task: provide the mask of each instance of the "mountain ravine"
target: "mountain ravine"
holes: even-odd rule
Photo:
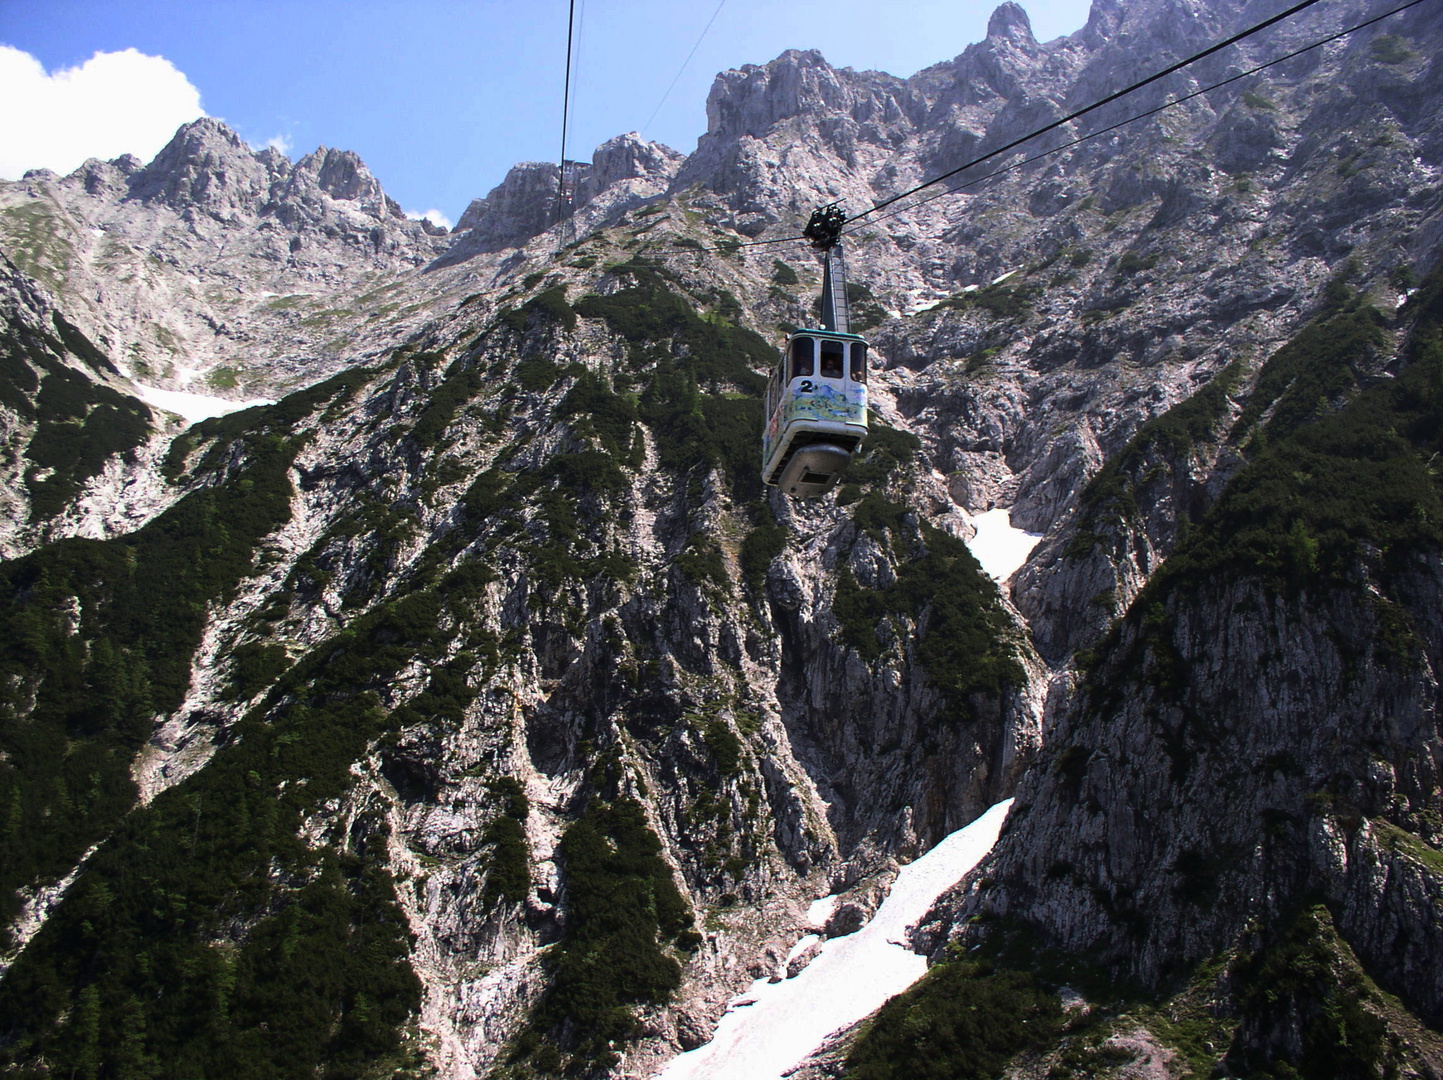
[[[854,213],[1274,13],[1255,3],[1097,0],[1083,30],[1040,44],[1016,3],[997,8],[984,40],[909,79],[839,68],[801,50],[717,76],[705,133],[689,156],[627,134],[604,143],[581,173],[574,220],[548,228],[556,166],[522,162],[447,234],[405,219],[356,155],[324,147],[294,163],[208,119],[185,126],[150,164],[126,158],[0,184],[0,518],[0,1062],[24,1077],[650,1077],[709,1035],[753,979],[796,976],[818,946],[865,926],[902,866],[1011,797],[998,843],[909,933],[930,972],[867,1020],[834,1033],[794,1077],[1435,1077],[1443,1075],[1443,819],[1438,672],[1443,659],[1443,58],[1443,6],[1429,1],[1251,77],[897,214],[863,218],[848,243],[853,321],[873,342],[871,437],[833,495],[792,503],[760,480],[761,389],[785,331],[811,321],[821,271],[793,236],[814,206],[837,199]],[[1096,131],[1389,10],[1341,0],[1316,7],[1106,110],[1039,151]],[[990,579],[968,549],[977,515],[997,507],[1042,541],[1008,582]],[[151,404],[167,390],[266,402],[191,424]]]

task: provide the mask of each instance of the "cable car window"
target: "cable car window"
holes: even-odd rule
[[[821,340],[820,345],[821,358],[820,365],[820,376],[839,379],[843,376],[845,344],[841,342],[826,340]]]
[[[851,346],[851,359],[850,374],[853,381],[860,383],[866,383],[868,370],[867,351],[868,347],[866,342],[854,342]]]
[[[814,373],[814,350],[813,345],[814,339],[806,337],[793,339],[791,347],[791,378],[804,377],[811,377]]]

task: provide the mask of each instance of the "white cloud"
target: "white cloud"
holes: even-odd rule
[[[426,220],[437,226],[448,230],[452,227],[453,223],[446,215],[437,209],[432,208],[423,212],[411,211],[405,211],[405,216],[412,220]]]
[[[18,179],[26,170],[45,167],[66,175],[92,156],[108,160],[129,152],[146,161],[161,149],[181,124],[205,115],[197,88],[169,60],[130,49],[108,53],[98,52],[81,65],[47,74],[38,59],[12,46],[0,45],[0,100],[9,103],[0,112],[0,179]]]
[[[293,148],[293,142],[289,137],[283,134],[277,134],[268,140],[264,145],[269,148],[276,150],[283,154],[289,156]]]

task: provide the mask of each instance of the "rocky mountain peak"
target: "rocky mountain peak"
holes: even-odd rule
[[[669,188],[687,157],[667,146],[644,139],[639,133],[631,132],[612,138],[595,149],[591,163],[568,161],[568,175],[573,187],[573,210],[592,207],[592,216],[602,216],[661,194]],[[518,243],[545,230],[555,223],[559,167],[551,162],[522,162],[510,169],[505,179],[484,198],[472,200],[452,231],[469,234],[456,254],[465,255]]]
[[[1022,46],[1035,46],[1036,44],[1029,17],[1023,7],[1010,0],[996,7],[989,20],[986,39],[994,42],[1005,41]]]
[[[1122,18],[1122,10],[1116,0],[1093,0],[1087,22],[1077,35],[1088,48],[1096,49],[1112,38],[1116,33]]]
[[[664,177],[669,182],[685,159],[684,155],[662,144],[646,140],[638,132],[630,132],[615,137],[598,146],[593,155],[588,185],[598,194],[620,180],[647,177]]]
[[[205,117],[182,126],[171,140],[152,161],[132,177],[129,197],[145,202],[161,202],[178,209],[200,208],[217,213],[241,210],[257,211],[267,200],[276,173],[290,170],[284,155],[270,155],[264,160],[247,146],[240,136],[221,120]]]
[[[558,181],[558,165],[550,162],[521,162],[511,168],[504,179],[483,198],[473,200],[459,219],[454,232],[470,234],[468,241],[480,250],[493,249],[535,235],[555,222]]]
[[[350,200],[360,200],[370,197],[378,197],[381,193],[380,185],[355,152],[322,148],[309,157],[321,159],[317,180],[320,187],[334,198]]]
[[[311,187],[337,200],[352,203],[378,217],[405,217],[400,209],[385,193],[382,186],[355,152],[332,149],[323,146],[297,162],[287,189],[287,197],[294,197],[302,188]]]
[[[272,147],[254,150],[222,120],[206,117],[182,126],[151,163],[130,173],[119,163],[88,163],[82,169],[87,193],[98,194],[127,182],[129,197],[144,202],[159,202],[181,211],[201,210],[218,216],[275,214],[289,225],[325,215],[324,197],[350,204],[376,218],[405,218],[398,205],[388,198],[379,182],[355,152],[320,147],[293,165],[287,155]]]
[[[355,153],[322,147],[295,164],[278,148],[253,149],[222,120],[204,118],[182,126],[148,165],[129,155],[108,162],[92,159],[64,179],[48,172],[0,189],[0,209],[11,213],[8,222],[44,221],[35,242],[15,247],[15,231],[0,236],[17,265],[49,287],[74,324],[143,384],[190,390],[199,372],[204,387],[245,396],[234,375],[263,341],[285,341],[297,366],[326,351],[326,343],[341,340],[334,313],[318,317],[322,291],[345,287],[362,275],[413,269],[434,259],[443,243],[406,217]],[[225,289],[205,289],[200,282],[220,276],[230,282]],[[384,335],[395,331],[373,322]]]
[[[817,50],[786,50],[766,65],[751,64],[718,74],[709,95],[707,104],[708,136],[721,139],[745,136],[762,137],[775,123],[804,113],[849,112],[853,101],[843,73],[832,67]]]
[[[1035,84],[1034,73],[1046,51],[1035,40],[1028,15],[1020,5],[1008,1],[996,8],[990,19],[986,39],[970,46],[950,65],[955,81],[953,87],[942,95],[944,101],[963,107],[996,103],[999,99],[1010,101],[1035,94],[1039,87]]]
[[[143,164],[135,155],[127,154],[110,161],[105,161],[95,158],[87,159],[76,171],[66,178],[66,182],[80,184],[89,195],[106,195],[117,198],[122,197],[128,192],[131,178],[143,168]]]

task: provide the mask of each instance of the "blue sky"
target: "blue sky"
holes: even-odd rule
[[[95,53],[131,49],[168,60],[198,91],[204,112],[224,119],[256,146],[278,138],[294,158],[322,144],[357,151],[388,190],[407,210],[437,209],[454,221],[472,197],[483,195],[519,160],[554,160],[559,155],[567,0],[418,0],[409,4],[356,0],[0,0],[0,42],[34,56],[48,73],[82,65]],[[632,129],[689,154],[705,128],[705,98],[716,71],[769,60],[787,48],[818,48],[834,65],[882,70],[903,76],[952,57],[983,36],[994,3],[930,0],[907,3],[728,0],[659,111],[658,104],[717,7],[715,0],[686,4],[656,0],[577,0],[578,24],[568,156],[586,158],[598,143]],[[1040,40],[1073,32],[1086,22],[1088,0],[1037,0],[1025,5]],[[157,123],[173,130],[172,118],[157,111]]]

